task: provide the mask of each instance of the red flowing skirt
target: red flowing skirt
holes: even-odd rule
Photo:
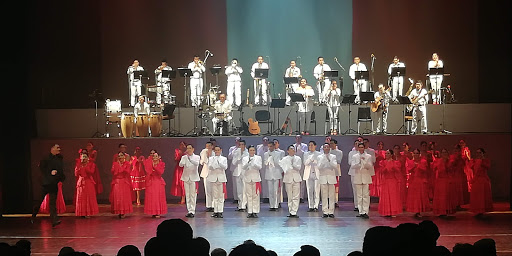
[[[409,185],[407,194],[407,198],[406,209],[408,212],[417,213],[429,211],[429,206],[428,187],[428,183],[423,181],[422,179],[413,179],[409,181]]]
[[[167,213],[167,207],[165,191],[165,185],[157,182],[153,182],[150,186],[146,186],[144,206],[144,213],[151,215],[162,215]]]
[[[477,214],[482,213],[493,211],[493,204],[491,186],[490,181],[488,177],[476,176],[473,180],[471,192],[470,197],[470,211]]]
[[[134,191],[138,191],[146,189],[145,184],[146,184],[145,177],[146,179],[144,172],[136,169],[133,169],[130,174],[133,188]]]
[[[435,183],[433,199],[433,213],[437,215],[444,215],[451,214],[455,213],[456,205],[453,204],[453,200],[451,200],[452,195],[451,194],[451,187],[450,178],[438,178]]]
[[[132,201],[132,188],[130,184],[129,184],[127,180],[120,180],[112,184],[111,187],[110,201],[111,203],[111,213],[116,214],[125,214],[133,212]]]
[[[171,185],[171,195],[176,196],[182,197],[185,196],[184,183],[181,179],[183,172],[183,167],[180,167],[177,163],[174,171],[173,179]]]
[[[380,186],[380,195],[379,200],[378,211],[380,215],[385,216],[396,215],[402,213],[403,207],[401,199],[400,192],[399,182],[395,179],[382,179]]]
[[[381,168],[376,167],[375,170],[375,175],[372,176],[372,184],[369,184],[370,196],[377,197],[379,197],[381,192],[381,187],[380,170]]]
[[[451,189],[450,193],[452,202],[453,205],[458,206],[464,205],[464,183],[461,176],[462,175],[457,175],[457,174],[452,177],[451,182],[450,189]]]
[[[56,206],[58,215],[59,214],[67,212],[66,211],[65,201],[64,200],[62,190],[62,182],[59,182],[58,185],[58,190]],[[47,194],[41,204],[40,208],[39,213],[44,213],[48,214],[49,212],[49,195]]]
[[[81,185],[77,186],[77,190],[76,207],[75,212],[76,216],[88,216],[98,214],[99,210],[96,197],[96,189],[94,183],[90,180],[86,179]]]

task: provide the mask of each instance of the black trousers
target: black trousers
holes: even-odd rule
[[[53,222],[57,221],[57,211],[56,204],[58,188],[56,185],[44,185],[42,188],[42,192],[41,197],[34,201],[32,216],[33,217],[35,218],[39,211],[41,203],[42,203],[44,199],[47,194],[49,195],[49,204],[50,216]]]

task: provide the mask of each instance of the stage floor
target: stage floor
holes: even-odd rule
[[[105,255],[115,255],[122,246],[132,243],[142,251],[147,240],[156,235],[156,228],[161,221],[171,218],[182,218],[192,226],[195,236],[205,237],[210,243],[212,249],[220,247],[228,251],[249,238],[268,249],[276,251],[280,256],[293,255],[304,244],[311,244],[320,249],[322,255],[346,255],[353,250],[361,250],[364,234],[369,227],[384,225],[395,227],[404,222],[420,223],[421,219],[415,219],[412,214],[406,213],[394,218],[378,217],[377,203],[371,203],[370,220],[357,218],[351,202],[347,201],[340,202],[340,208],[336,209],[335,218],[322,219],[321,212],[307,213],[307,204],[300,204],[299,219],[288,219],[286,202],[278,212],[268,212],[268,204],[263,204],[258,219],[247,219],[245,213],[235,211],[236,205],[227,200],[223,219],[210,218],[211,213],[205,212],[204,204],[198,204],[196,217],[192,219],[185,219],[186,209],[185,205],[169,204],[169,212],[162,219],[155,219],[143,214],[143,206],[136,207],[135,212],[123,220],[109,213],[110,205],[100,205],[100,214],[87,219],[75,217],[73,213],[73,206],[67,206],[67,213],[61,215],[62,224],[52,229],[48,215],[40,215],[34,224],[30,223],[28,214],[20,215],[7,215],[0,219],[0,241],[12,244],[21,239],[29,239],[32,243],[32,255],[57,255],[62,246],[70,246],[77,250],[91,254],[96,252]],[[483,238],[493,238],[496,242],[498,255],[512,255],[512,213],[508,203],[495,203],[495,212],[489,214],[486,219],[476,219],[467,211],[458,212],[453,219],[440,219],[427,212],[422,219],[432,220],[438,225],[441,235],[437,244],[445,246],[451,250],[455,243],[462,242],[472,243]]]

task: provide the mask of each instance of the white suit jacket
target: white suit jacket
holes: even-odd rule
[[[183,181],[200,181],[199,175],[198,173],[198,169],[200,158],[199,156],[194,154],[190,156],[189,157],[186,153],[185,155],[183,155],[179,163],[179,167],[184,167],[183,173],[181,179]]]
[[[304,169],[304,174],[303,179],[306,180],[310,179],[310,177],[316,180],[317,180],[319,176],[318,172],[317,159],[320,154],[322,154],[318,151],[316,151],[310,152],[312,151],[309,151],[305,152],[303,157]]]
[[[216,155],[209,157],[207,165],[209,170],[207,178],[208,183],[209,182],[227,182],[225,171],[227,168],[227,158],[223,156],[214,156]]]
[[[302,180],[301,176],[300,175],[300,171],[302,164],[301,158],[295,155],[293,156],[287,156],[280,160],[279,163],[284,172],[283,183],[288,183],[301,182]]]
[[[231,161],[233,176],[237,177],[241,175],[242,169],[242,158],[249,155],[248,151],[246,148],[242,154],[241,149],[242,148],[237,148],[231,153],[232,163]]]
[[[372,182],[371,176],[375,175],[375,171],[374,171],[372,159],[371,155],[365,152],[361,154],[361,153],[357,152],[357,153],[352,154],[349,160],[350,168],[349,173],[352,177],[353,184],[371,184]]]
[[[202,165],[201,171],[200,173],[200,177],[205,178],[207,177],[209,172],[208,163],[209,160],[208,151],[207,149],[203,149],[200,153],[200,165]],[[213,149],[211,153],[213,156],[214,154]]]
[[[263,162],[266,168],[265,169],[265,174],[264,178],[267,180],[275,180],[282,179],[282,175],[283,171],[279,164],[280,160],[285,157],[284,153],[285,152],[273,150],[275,151],[269,151],[265,152],[263,160]]]
[[[242,162],[242,174],[244,182],[259,182],[261,181],[260,170],[262,167],[262,159],[260,156],[256,155],[255,154],[252,158],[248,155],[243,157]]]
[[[336,176],[337,166],[339,166],[336,159],[336,155],[329,153],[330,154],[321,153],[320,154],[317,158],[317,164],[319,172],[319,183],[322,184],[335,184],[337,183]]]
[[[331,150],[330,153],[335,155],[336,156],[337,166],[336,172],[336,176],[341,176],[341,162],[343,157],[343,153],[342,151],[338,149],[333,149],[335,150]]]

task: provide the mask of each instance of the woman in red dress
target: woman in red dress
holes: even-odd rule
[[[380,195],[378,209],[380,215],[388,217],[394,217],[398,214],[402,213],[403,207],[401,200],[400,195],[399,181],[401,173],[400,172],[401,166],[399,161],[392,158],[393,154],[393,150],[386,150],[385,153],[385,160],[379,161],[380,177]]]
[[[482,216],[484,212],[489,212],[493,210],[493,205],[491,185],[490,180],[488,176],[488,171],[490,168],[490,160],[485,157],[485,152],[483,148],[478,148],[476,152],[475,158],[471,160],[472,169],[474,170],[474,176],[472,182],[472,188],[470,196],[470,210],[477,215],[476,217]]]
[[[461,156],[464,161],[465,165],[464,166],[464,172],[466,176],[467,185],[466,183],[464,186],[464,196],[465,202],[469,201],[467,200],[471,191],[471,186],[474,173],[470,162],[471,160],[471,152],[469,148],[467,146],[465,141],[460,139],[459,143],[461,150]]]
[[[102,184],[100,175],[99,170],[96,165],[95,173],[94,171],[93,178],[96,184],[95,185],[96,193],[99,194],[103,192],[103,186]],[[86,146],[89,156],[89,161],[93,163],[96,163],[97,154],[97,150],[94,149],[94,146],[92,142],[88,142]]]
[[[407,159],[401,152],[401,148],[398,144],[393,147],[393,152],[394,152],[393,156],[393,160],[396,160],[400,162],[400,170],[399,183],[400,195],[401,201],[405,210],[405,206],[407,198],[407,174],[405,166],[406,159]]]
[[[132,184],[133,191],[135,191],[136,195],[136,203],[137,205],[141,205],[140,196],[140,192],[146,188],[145,186],[146,184],[145,180],[146,176],[145,175],[144,164],[145,158],[142,154],[141,148],[136,146],[134,154],[131,158],[131,171],[130,175]]]
[[[111,170],[112,175],[111,190],[110,198],[111,206],[111,213],[118,214],[119,218],[125,218],[125,214],[134,212],[133,211],[131,194],[132,192],[132,188],[130,174],[131,167],[129,162],[126,159],[126,155],[121,152],[118,157],[118,161],[113,163]]]
[[[457,210],[462,210],[461,206],[465,204],[464,197],[464,188],[466,184],[466,177],[464,173],[465,162],[461,154],[461,149],[460,145],[456,145],[454,151],[450,157],[450,161],[449,165],[450,171],[452,174],[452,179],[450,187],[452,191],[450,192],[453,206],[454,204]]]
[[[433,200],[433,213],[440,216],[440,217],[444,217],[450,214],[454,214],[456,206],[452,204],[451,186],[452,174],[449,167],[450,161],[450,157],[449,153],[447,149],[442,149],[441,154],[441,158],[437,158],[432,165],[435,179],[434,195]]]
[[[146,189],[144,207],[144,213],[151,215],[155,218],[159,218],[163,214],[167,214],[167,205],[165,191],[165,187],[166,183],[162,177],[165,167],[165,163],[161,161],[160,157],[158,153],[154,153],[152,159],[145,161],[146,181]]]
[[[183,173],[183,167],[180,167],[178,163],[179,163],[186,150],[186,144],[182,141],[177,149],[175,149],[175,154],[174,156],[176,165],[175,165],[172,183],[171,186],[171,195],[181,197],[180,205],[185,203],[185,196],[184,183],[181,179],[181,177]]]
[[[375,150],[375,154],[376,160],[375,165],[374,163],[375,174],[372,178],[372,184],[369,185],[370,192],[370,196],[377,197],[379,197],[381,188],[380,186],[381,180],[380,181],[381,176],[379,174],[381,168],[379,163],[385,159],[386,150],[384,150],[384,143],[380,140],[377,144],[377,150]]]
[[[428,186],[427,181],[427,161],[421,158],[419,149],[415,149],[413,152],[413,159],[411,160],[407,159],[406,164],[406,168],[410,174],[407,198],[407,203],[406,210],[409,212],[415,213],[415,217],[421,217],[421,213],[429,210]]]
[[[99,213],[99,211],[96,196],[95,183],[92,176],[96,167],[94,163],[90,162],[89,159],[88,154],[82,152],[80,159],[81,161],[76,165],[75,170],[75,175],[78,179],[76,187],[76,205],[75,212],[76,216],[81,216],[87,218],[92,215]]]

